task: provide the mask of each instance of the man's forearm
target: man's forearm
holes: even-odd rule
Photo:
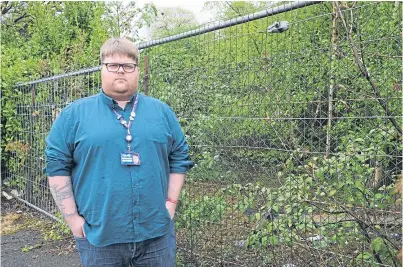
[[[68,218],[69,217],[77,214],[77,209],[75,200],[72,187],[71,176],[54,176],[52,177],[48,177],[49,181],[50,190],[54,199],[64,218]]]
[[[176,201],[179,199],[180,193],[184,182],[185,174],[173,173],[170,174],[170,175],[168,187],[168,198],[169,198]]]

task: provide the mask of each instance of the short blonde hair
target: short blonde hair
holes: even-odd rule
[[[135,44],[132,42],[124,38],[111,38],[104,43],[100,50],[100,59],[102,64],[104,59],[107,56],[112,56],[116,54],[129,56],[131,58],[138,64],[139,60],[139,52]]]

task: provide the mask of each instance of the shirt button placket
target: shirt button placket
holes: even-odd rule
[[[139,230],[138,226],[139,200],[138,184],[137,174],[138,176],[138,171],[136,167],[135,167],[131,169],[132,182],[133,186],[132,190],[133,198],[133,222],[135,239],[137,239],[139,237],[138,228]]]

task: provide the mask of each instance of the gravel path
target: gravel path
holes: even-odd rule
[[[78,253],[72,249],[70,251],[63,247],[66,242],[65,240],[56,242],[54,241],[45,241],[41,238],[41,234],[39,232],[26,230],[22,230],[12,235],[1,236],[1,266],[6,267],[12,267],[16,266],[23,267],[35,267],[39,266],[44,267],[51,267],[58,266],[62,267],[66,266],[81,266]],[[21,252],[24,247],[30,247],[29,251],[25,252]]]
[[[40,231],[24,228],[23,228],[12,234],[1,235],[1,267],[70,267],[81,266],[79,256],[77,251],[75,248],[75,243],[73,238],[68,238],[56,241],[46,241],[43,239]],[[14,199],[8,200],[3,197],[1,202],[2,218],[8,214],[17,213],[29,214],[39,218],[38,220],[51,220],[21,204]],[[13,224],[17,224],[20,222],[16,222]]]

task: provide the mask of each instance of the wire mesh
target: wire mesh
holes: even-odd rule
[[[54,202],[50,192],[47,179],[44,172],[45,162],[44,154],[45,144],[45,139],[48,134],[53,123],[62,109],[73,101],[77,99],[95,94],[100,90],[100,73],[89,70],[78,75],[49,80],[45,79],[39,82],[25,84],[16,87],[18,94],[15,99],[16,107],[16,119],[21,125],[21,129],[17,134],[16,141],[11,142],[6,145],[5,152],[10,154],[10,159],[5,173],[3,179],[4,184],[10,189],[12,194],[28,202],[46,212],[55,215],[58,213],[58,209]]]
[[[396,255],[402,241],[401,191],[398,186],[402,171],[402,69],[402,4],[398,2],[319,3],[318,4],[203,34],[143,49],[142,59],[147,58],[148,66],[141,66],[143,72],[148,72],[148,82],[139,89],[167,103],[176,111],[191,148],[191,157],[197,163],[188,175],[177,211],[176,222],[178,249],[177,266],[399,266]],[[8,150],[13,156],[8,167],[8,184],[19,196],[53,215],[57,209],[52,200],[42,171],[44,140],[54,119],[63,107],[75,99],[94,94],[100,89],[99,73],[89,72],[84,74],[21,86],[19,90],[17,117],[23,125],[18,141],[8,145]],[[268,33],[266,29],[277,21],[289,21],[289,29],[281,33]]]

